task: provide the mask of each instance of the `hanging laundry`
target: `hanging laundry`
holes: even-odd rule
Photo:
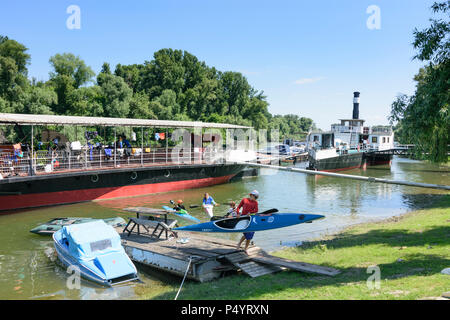
[[[161,140],[165,140],[165,133],[159,133],[159,136]]]
[[[155,139],[157,142],[160,138],[160,134],[159,133],[155,133]]]
[[[131,139],[132,141],[136,141],[136,133],[133,131],[131,134]]]

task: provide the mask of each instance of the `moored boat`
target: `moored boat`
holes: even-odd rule
[[[192,225],[176,228],[173,230],[185,231],[208,232],[219,232],[226,233],[263,231],[273,229],[286,227],[303,223],[310,223],[315,220],[324,218],[324,215],[296,213],[273,213],[269,215],[257,215],[259,214],[242,216],[238,218],[228,218]]]
[[[123,249],[120,236],[113,227],[100,220],[86,223],[69,225],[64,227],[53,234],[54,245],[59,259],[64,266],[73,266],[78,268],[81,276],[86,279],[105,286],[112,286],[121,283],[138,280],[137,270]]]
[[[85,223],[95,221],[100,219],[81,217],[66,217],[64,218],[55,218],[34,228],[29,231],[32,233],[43,235],[51,235],[55,232],[59,230],[63,227],[68,225]],[[123,218],[119,217],[115,217],[111,218],[101,219],[106,223],[114,227],[125,226],[126,222]]]
[[[7,125],[31,126],[32,136],[28,144],[15,144],[20,152],[20,156],[15,155],[16,150],[12,147],[6,150],[0,149],[0,214],[4,211],[28,208],[143,195],[204,187],[227,182],[247,166],[232,162],[227,164],[228,158],[238,160],[240,156],[252,157],[251,153],[216,152],[215,148],[223,141],[216,139],[212,142],[206,139],[207,134],[189,135],[182,136],[188,140],[185,148],[169,147],[169,128],[173,130],[184,129],[186,133],[195,128],[236,129],[248,129],[249,127],[228,124],[181,121],[67,116],[16,114],[0,113],[0,122]],[[49,125],[61,127],[65,126],[104,127],[127,127],[135,136],[138,128],[141,133],[152,128],[167,128],[163,138],[159,135],[156,141],[133,140],[126,145],[115,133],[105,137],[105,144],[95,143],[92,137],[96,132],[85,131],[86,142],[82,144],[80,140],[59,144],[50,150],[41,149],[33,142],[42,134],[32,129]],[[174,136],[172,140],[178,143]]]
[[[391,126],[378,126],[368,127],[364,125],[365,120],[359,119],[359,92],[354,92],[353,114],[352,119],[340,119],[341,123],[331,125],[331,131],[323,132],[311,132],[308,136],[307,140],[308,146],[308,158],[309,164],[308,169],[322,171],[333,171],[346,170],[363,167],[369,165],[390,164],[392,158],[392,154],[383,152],[394,149],[394,134]]]

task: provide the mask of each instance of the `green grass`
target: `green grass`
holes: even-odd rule
[[[178,299],[352,299],[419,299],[429,297],[439,297],[443,292],[450,291],[450,275],[440,274],[441,270],[450,266],[450,196],[445,195],[430,208],[412,212],[405,215],[380,222],[354,226],[341,233],[327,239],[307,243],[301,247],[284,249],[273,254],[290,259],[336,268],[342,271],[340,275],[333,277],[315,275],[289,271],[285,271],[253,279],[243,274],[238,274],[207,283],[186,282]],[[381,271],[380,288],[370,290],[367,285],[368,274],[367,267],[377,265]],[[143,295],[143,298],[164,299],[173,299],[177,289],[173,288],[168,291],[157,295]]]

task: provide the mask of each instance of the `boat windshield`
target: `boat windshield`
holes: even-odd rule
[[[219,220],[213,223],[218,227],[223,229],[236,230],[242,230],[246,229],[249,225],[251,220],[251,216],[244,216],[244,217]]]
[[[92,242],[91,241],[90,246],[91,252],[101,251],[112,247],[112,243],[110,239],[106,239],[98,241]]]

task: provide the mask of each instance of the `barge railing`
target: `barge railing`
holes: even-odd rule
[[[173,148],[123,148],[111,149],[111,152],[105,152],[105,149],[95,149],[83,148],[80,150],[56,150],[52,151],[42,150],[35,151],[32,158],[30,152],[23,152],[21,157],[17,156],[10,152],[0,152],[0,174],[4,177],[15,175],[24,176],[34,174],[46,174],[60,172],[115,168],[126,167],[142,167],[155,165],[169,165],[200,164],[211,163],[212,159],[216,163],[223,162],[223,154],[215,151],[204,148],[198,151],[184,152],[180,152],[176,158],[172,157]]]

